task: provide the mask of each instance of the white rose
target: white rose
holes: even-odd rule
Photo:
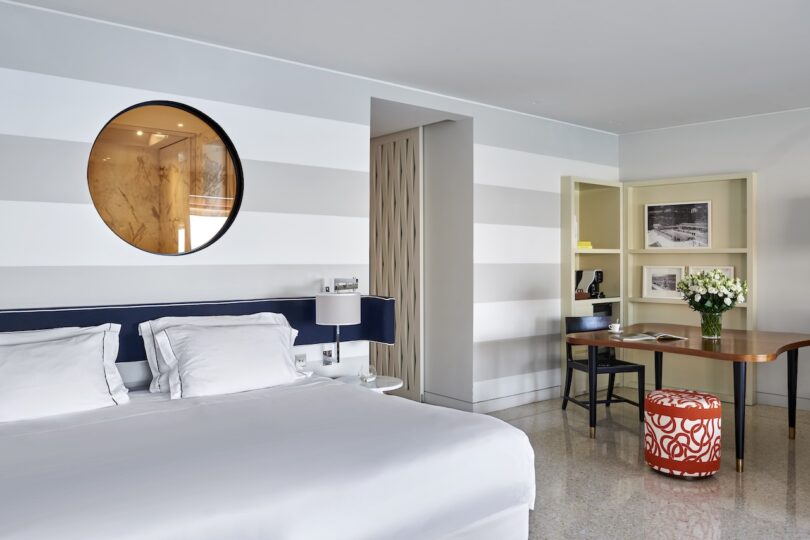
[[[698,302],[700,301],[702,297],[701,296],[700,294],[696,294],[694,297],[694,300]]]
[[[739,295],[737,298],[737,301],[743,303],[741,302],[745,302],[745,297],[743,295]]]
[[[730,306],[732,304],[732,300],[730,298],[726,297],[724,301],[725,304]]]

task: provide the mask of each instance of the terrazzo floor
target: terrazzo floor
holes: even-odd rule
[[[745,472],[739,475],[735,470],[733,410],[731,404],[723,404],[722,470],[713,478],[697,480],[677,480],[654,472],[645,465],[643,451],[643,424],[638,423],[637,408],[624,404],[615,404],[608,408],[599,405],[596,440],[588,437],[587,411],[570,403],[567,411],[560,410],[561,400],[557,399],[508,409],[493,414],[527,433],[535,450],[537,493],[535,509],[530,518],[530,539],[576,538],[657,539],[741,539],[810,538],[810,411],[798,411],[796,441],[787,438],[787,409],[760,405],[746,408]]]

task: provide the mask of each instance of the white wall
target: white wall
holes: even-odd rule
[[[473,330],[473,120],[429,124],[423,128],[424,215],[424,308],[425,314],[424,357],[424,389],[426,402],[468,409],[473,401],[473,365],[472,360]]]
[[[560,396],[560,239],[560,177],[569,175],[609,180],[618,180],[619,170],[615,166],[480,144],[474,146],[474,242],[473,371],[474,383],[473,394],[474,410],[484,412]]]
[[[810,110],[794,111],[624,135],[620,136],[620,169],[623,180],[747,171],[756,171],[759,177],[757,199],[758,273],[758,290],[757,329],[810,333],[810,303],[805,292],[805,282],[810,273]],[[758,366],[757,397],[760,403],[786,405],[786,363],[784,355],[775,362]],[[800,408],[810,409],[810,351],[800,351],[798,395]]]
[[[364,290],[368,285],[368,162],[370,105],[372,97],[444,111],[473,119],[474,168],[473,211],[473,309],[474,349],[471,357],[467,335],[452,360],[466,363],[476,386],[461,406],[469,409],[478,402],[505,404],[497,399],[517,394],[530,401],[538,388],[557,392],[557,375],[546,368],[559,360],[557,349],[546,346],[559,318],[559,265],[556,239],[559,231],[559,175],[571,174],[610,176],[617,170],[618,138],[614,135],[451,98],[222,48],[12,4],[0,3],[0,223],[0,308],[259,297],[315,293],[322,277],[358,275]],[[243,161],[245,188],[242,209],[230,230],[215,244],[202,252],[172,259],[143,253],[124,244],[105,226],[92,206],[86,184],[86,163],[92,142],[103,125],[123,108],[152,98],[186,102],[213,117],[231,137]],[[533,216],[525,201],[537,201],[545,210]],[[511,324],[525,319],[536,322],[516,333]],[[499,316],[498,326],[487,323]]]

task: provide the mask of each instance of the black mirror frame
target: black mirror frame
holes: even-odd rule
[[[234,221],[240,209],[244,190],[244,182],[243,171],[240,158],[233,143],[221,126],[206,114],[199,110],[183,103],[166,100],[150,100],[133,105],[117,113],[105,123],[94,140],[87,161],[87,170],[86,174],[89,192],[97,213],[101,217],[96,206],[90,186],[90,159],[100,136],[104,131],[116,118],[129,111],[146,106],[164,106],[176,108],[193,115],[203,121],[214,131],[224,144],[233,164],[235,175],[236,187],[234,199],[230,214],[221,228],[210,240],[194,249],[181,253],[158,253],[144,249],[123,238],[102,219],[103,224],[120,239],[129,245],[139,250],[152,255],[174,257],[189,255],[196,253],[208,247],[217,241],[227,232]]]

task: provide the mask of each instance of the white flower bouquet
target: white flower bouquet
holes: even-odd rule
[[[677,290],[681,293],[683,298],[693,310],[701,313],[703,337],[715,339],[720,337],[721,329],[721,314],[740,303],[745,302],[748,291],[748,284],[743,280],[730,278],[720,270],[716,269],[686,276],[677,283]]]

